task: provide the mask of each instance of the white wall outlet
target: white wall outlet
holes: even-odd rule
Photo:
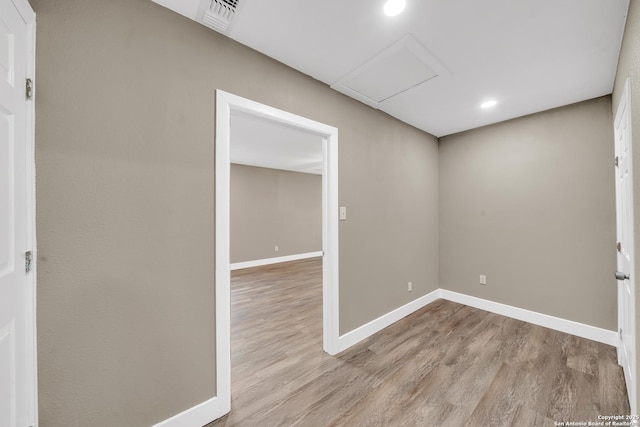
[[[347,219],[347,211],[346,207],[340,207],[339,210],[339,220],[343,221]]]
[[[408,292],[411,292],[412,290],[412,282],[410,282],[412,281],[408,282]]]
[[[279,247],[277,245],[274,247],[274,251],[277,252],[279,251]]]
[[[482,285],[486,285],[487,283],[487,279],[486,275],[480,275],[479,278],[479,283]]]

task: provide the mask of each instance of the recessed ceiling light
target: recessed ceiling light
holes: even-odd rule
[[[479,106],[484,109],[485,109],[493,107],[498,104],[496,100],[489,100],[484,102]]]
[[[404,9],[406,5],[406,0],[388,0],[384,6],[384,13],[388,16],[395,16],[401,13]]]

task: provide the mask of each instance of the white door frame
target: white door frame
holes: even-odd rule
[[[618,240],[617,269],[624,274],[628,274],[627,278],[618,281],[618,362],[623,368],[630,406],[631,414],[637,415],[636,395],[637,397],[636,347],[635,302],[635,272],[633,188],[632,146],[631,125],[632,119],[630,110],[631,106],[630,79],[627,77],[614,121],[614,133],[616,164],[615,172],[616,186],[616,236]],[[627,188],[623,188],[619,176],[619,167],[623,167],[627,170],[626,164],[630,164],[626,181],[631,186],[626,193]],[[629,302],[625,304],[626,286],[631,294]],[[624,153],[620,152],[621,144],[628,146],[628,151]],[[624,126],[623,133],[619,132],[620,126]],[[621,206],[623,199],[626,203],[626,207]],[[625,142],[619,142],[620,138],[626,138]],[[627,266],[626,258],[630,258]]]
[[[216,283],[215,287],[216,327],[216,370],[217,396],[222,414],[229,412],[231,400],[230,324],[230,165],[231,115],[234,111],[265,119],[298,129],[317,134],[323,138],[322,210],[323,244],[323,350],[332,355],[338,352],[339,319],[338,264],[338,129],[330,126],[219,90],[216,90],[215,190],[215,253]]]
[[[26,237],[32,249],[32,258],[31,275],[27,279],[28,283],[27,290],[27,325],[30,336],[27,341],[28,345],[27,353],[30,358],[29,362],[30,370],[30,377],[28,392],[31,397],[31,401],[29,417],[35,426],[39,426],[38,413],[37,351],[37,324],[36,320],[37,314],[36,310],[37,304],[37,258],[36,221],[35,203],[36,199],[35,160],[35,101],[36,97],[35,62],[36,40],[36,15],[27,0],[14,0],[15,4],[20,4],[19,9],[27,25],[27,42],[28,46],[27,57],[27,74],[32,81],[32,90],[31,99],[27,101],[26,115],[27,129],[27,164],[26,168],[27,178],[27,186],[30,190],[27,209],[27,233]]]
[[[26,100],[25,133],[26,155],[26,162],[24,169],[26,176],[26,188],[28,192],[25,198],[26,202],[26,242],[25,247],[32,252],[31,272],[25,276],[26,288],[25,322],[26,328],[26,348],[27,382],[25,386],[28,397],[27,418],[30,425],[38,426],[37,373],[37,344],[36,321],[36,271],[37,259],[35,207],[35,72],[36,28],[36,15],[27,0],[10,0],[13,4],[26,25],[26,46],[14,46],[19,49],[26,48],[26,77],[33,81],[31,99]],[[16,82],[21,86],[25,84],[24,82]]]

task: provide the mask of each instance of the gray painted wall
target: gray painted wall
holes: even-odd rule
[[[40,416],[42,425],[141,426],[156,423],[215,395],[214,252],[214,91],[218,88],[340,128],[340,205],[349,207],[349,220],[340,224],[340,332],[345,333],[441,286],[449,289],[615,330],[614,253],[613,183],[610,103],[604,98],[445,138],[439,148],[435,138],[346,97],[320,83],[147,0],[31,0],[38,17],[36,129],[38,258],[39,265],[38,323]],[[622,74],[632,74],[638,82],[638,1],[633,0],[616,85],[617,92]],[[439,165],[442,169],[441,224],[439,229]],[[638,83],[634,93],[634,126],[638,121]],[[476,276],[487,273],[489,284],[481,289]],[[405,282],[413,281],[414,291],[408,295]]]
[[[631,78],[631,86],[632,142],[634,185],[634,223],[635,269],[636,273],[640,272],[640,0],[631,0],[629,8],[623,42],[620,54],[612,98],[613,102],[613,113],[615,118],[618,105],[627,76]],[[636,333],[640,332],[640,292],[636,292]],[[636,351],[636,366],[640,366],[640,351]],[[637,381],[640,385],[640,373],[636,372]],[[640,395],[638,395],[637,402],[638,408],[640,408]],[[640,281],[636,280],[636,289],[640,285]]]
[[[38,257],[38,329],[40,414],[42,426],[149,426],[215,396],[214,227],[214,90],[221,89],[339,128],[339,204],[349,208],[349,220],[340,224],[340,332],[345,333],[438,288],[438,150],[436,138],[339,94],[323,84],[147,0],[31,0],[37,15],[36,138]],[[408,294],[405,282],[413,280],[413,292]]]
[[[288,171],[231,164],[230,253],[232,263],[314,252],[322,250],[322,176]],[[278,246],[277,253],[274,246]]]
[[[613,133],[609,96],[445,137],[440,139],[440,284],[446,289],[611,330],[616,329],[615,239],[615,192],[613,158]],[[479,285],[479,274],[487,275],[487,286]]]

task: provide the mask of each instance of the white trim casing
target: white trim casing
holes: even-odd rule
[[[153,427],[183,427],[188,426],[199,427],[208,424],[211,420],[219,418],[229,411],[223,412],[225,403],[217,397],[215,397],[175,415],[172,417],[154,425]]]
[[[228,104],[224,102],[219,94],[216,98],[216,117],[226,117],[225,121],[217,118],[216,122],[215,149],[215,199],[216,203],[215,220],[215,279],[216,353],[216,391],[222,413],[218,414],[218,418],[229,412],[231,407],[230,378],[231,373],[230,350],[230,289],[228,285],[230,281],[230,210],[219,207],[230,207],[230,189],[228,184],[230,180],[230,109]]]
[[[599,342],[613,346],[617,346],[618,341],[616,332],[540,313],[463,294],[447,290],[441,289],[440,292],[441,298],[512,318],[540,326]]]
[[[249,261],[239,262],[230,264],[230,270],[235,270],[254,267],[274,264],[292,261],[307,259],[312,258],[324,256],[322,251],[317,251],[315,252],[311,252],[284,256],[264,259]]]
[[[36,17],[35,13],[27,0],[11,0],[27,26],[26,77],[32,79],[33,87],[31,99],[27,100],[25,121],[26,125],[27,160],[25,167],[26,175],[26,185],[30,192],[28,196],[26,237],[27,243],[26,248],[32,251],[32,268],[27,278],[26,299],[27,303],[26,308],[27,333],[29,334],[26,338],[29,373],[27,388],[28,395],[31,396],[27,415],[30,425],[37,426],[39,422],[38,418],[37,337],[36,307],[37,301],[37,259],[36,226],[36,181],[35,176],[36,172],[35,163],[35,108],[36,86],[35,76],[36,30]]]
[[[343,351],[407,316],[435,301],[440,299],[440,289],[437,289],[386,314],[365,324],[339,337],[339,352]]]
[[[17,10],[22,17],[25,22],[29,27],[33,26],[34,30],[35,30],[35,13],[32,8],[28,0],[12,0]],[[35,54],[32,59],[33,60],[28,60],[28,66],[27,70],[28,74],[32,71],[35,71],[29,68],[35,64]],[[35,40],[35,31],[34,31],[32,35],[34,42]],[[35,53],[35,43],[32,48],[34,48],[33,53]],[[30,77],[35,77],[31,73]]]
[[[322,193],[323,200],[322,215],[323,267],[323,350],[332,356],[338,353],[339,323],[339,210],[338,187],[338,128],[323,125],[325,136],[323,143],[323,158]]]
[[[230,323],[230,211],[230,165],[231,119],[232,112],[263,118],[283,125],[314,133],[323,138],[322,211],[323,233],[323,349],[330,354],[337,354],[338,344],[338,216],[338,132],[336,128],[225,92],[217,89],[216,95],[215,186],[216,215],[215,219],[216,279],[215,290],[216,330],[216,369],[217,411],[211,421],[229,412],[231,405]]]

